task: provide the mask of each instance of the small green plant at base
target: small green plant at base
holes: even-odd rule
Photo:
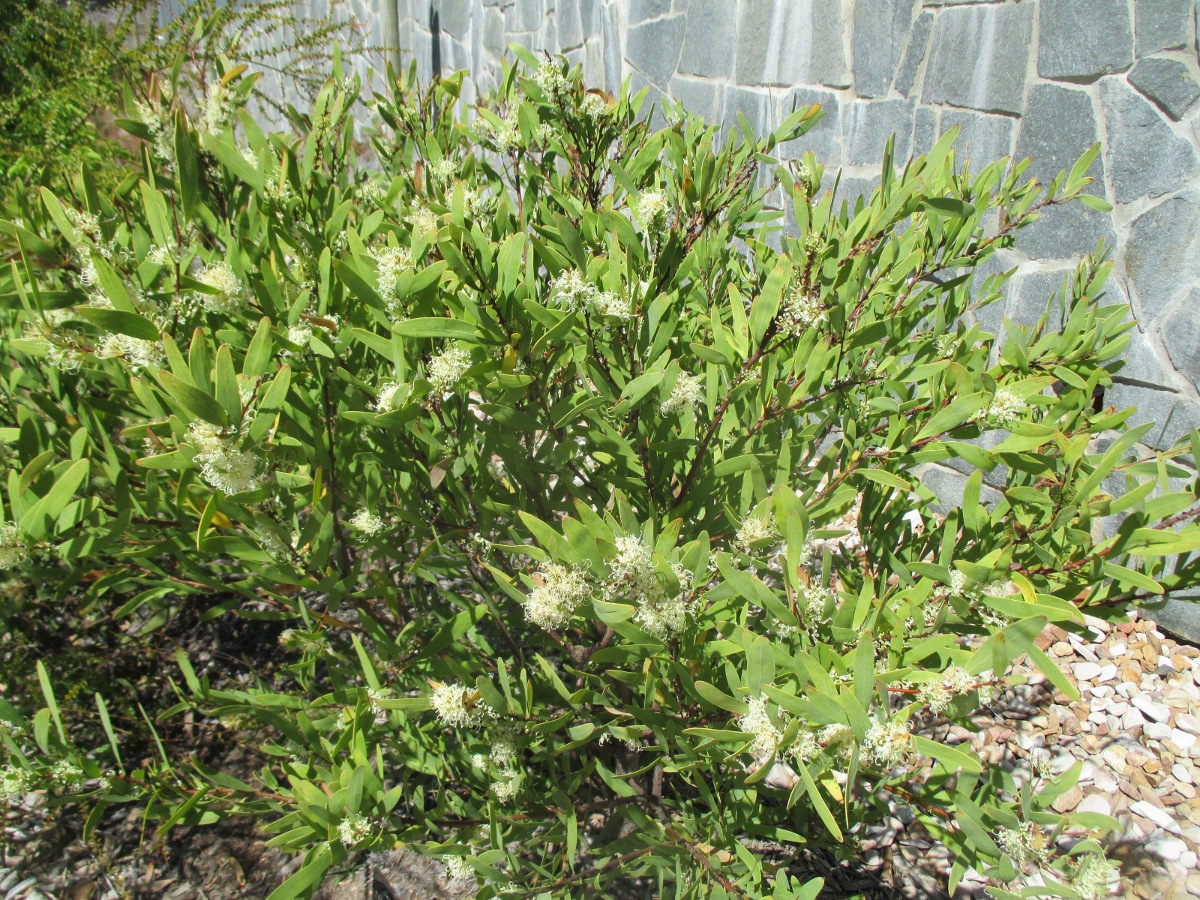
[[[278,623],[286,663],[237,681],[178,654],[177,703],[145,723],[156,736],[186,712],[251,736],[258,767],[250,778],[161,751],[150,765],[127,757],[100,701],[107,741],[85,748],[61,720],[52,670],[38,669],[43,708],[1,705],[12,795],[70,765],[83,804],[145,803],[160,829],[250,815],[305,861],[272,898],[305,896],[358,851],[405,846],[441,859],[455,881],[478,883],[478,897],[604,895],[635,880],[663,897],[815,897],[821,881],[801,882],[789,861],[807,845],[853,857],[856,833],[898,801],[954,853],[953,883],[972,867],[993,879],[995,896],[1100,897],[1114,874],[1101,848],[1113,818],[1050,809],[1081,772],[1013,774],[942,738],[1006,690],[1009,667],[1025,655],[1068,696],[1076,690],[1034,641],[1050,622],[1065,626],[1198,582],[1199,505],[1192,465],[1200,438],[1142,458],[1127,413],[1097,407],[1127,341],[1124,307],[1104,304],[1105,253],[1086,257],[1034,327],[1005,323],[1003,344],[970,318],[998,296],[1006,276],[977,270],[1047,206],[1082,199],[1095,149],[1047,187],[1024,179],[1025,164],[1001,161],[972,174],[956,166],[952,133],[897,170],[888,144],[879,188],[852,208],[840,203],[813,155],[785,165],[776,156],[821,114],[799,108],[768,137],[721,130],[670,106],[667,128],[649,127],[643,94],[589,92],[566,62],[521,56],[494,97],[464,115],[460,73],[421,87],[411,73],[375,100],[377,171],[356,164],[350,115],[358,87],[336,70],[295,136],[265,134],[239,109],[253,82],[236,67],[222,73],[223,115],[165,118],[137,181],[102,195],[82,175],[73,199],[46,191],[11,228],[23,251],[1,282],[13,355],[5,362],[4,437],[10,444],[2,560],[17,579],[42,579],[134,632],[192,602],[220,616]],[[945,509],[919,478],[920,466],[944,463],[966,469],[961,504]]]

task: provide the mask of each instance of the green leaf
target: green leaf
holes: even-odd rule
[[[950,197],[928,198],[921,204],[922,208],[935,215],[953,218],[967,218],[975,213],[975,207],[961,199]]]
[[[228,421],[225,411],[213,397],[177,377],[172,372],[160,371],[158,377],[165,390],[191,415],[215,425],[225,426]]]
[[[800,759],[795,759],[795,765],[799,771],[806,791],[822,821],[836,841],[843,842],[843,834],[837,823],[824,798],[821,794],[806,765]]]
[[[146,341],[157,342],[161,336],[154,323],[135,313],[112,309],[85,306],[75,309],[78,315],[107,332],[122,334]]]
[[[240,422],[242,417],[242,406],[236,372],[233,365],[231,353],[228,346],[222,345],[218,350],[215,362],[215,387],[217,399],[224,411],[228,421],[234,423]]]
[[[321,883],[333,860],[331,846],[326,842],[316,848],[297,872],[290,877],[267,897],[267,900],[291,900],[307,893]]]
[[[177,108],[174,131],[174,144],[176,160],[177,182],[185,220],[190,221],[194,216],[200,188],[199,169],[195,147],[192,141],[183,110]]]
[[[60,741],[66,743],[65,731],[54,692],[43,662],[39,659],[36,664],[36,669],[41,690],[51,716],[55,725]]]
[[[478,342],[475,326],[468,322],[446,317],[410,318],[394,325],[395,333],[408,337],[441,339]]]
[[[87,478],[90,468],[89,460],[81,459],[70,465],[56,480],[52,488],[20,517],[20,529],[36,541],[46,538],[55,522]]]
[[[273,337],[273,331],[272,324],[269,318],[263,317],[259,322],[254,336],[251,341],[243,364],[243,376],[249,378],[255,378],[265,373],[271,360]]]
[[[725,693],[718,688],[706,681],[696,680],[693,685],[696,692],[704,701],[713,706],[722,710],[740,715],[746,712],[746,705],[740,702],[733,697]]]
[[[982,764],[980,760],[960,749],[948,746],[914,734],[912,739],[915,750],[921,754],[937,760],[945,765],[951,773],[962,770],[972,774],[979,774],[982,770]]]

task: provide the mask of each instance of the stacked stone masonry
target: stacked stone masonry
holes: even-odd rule
[[[587,80],[615,91],[626,77],[656,100],[669,97],[714,120],[732,125],[742,113],[761,132],[778,123],[795,104],[821,103],[825,118],[790,153],[811,149],[826,167],[843,170],[842,193],[850,202],[873,188],[885,139],[894,132],[897,158],[923,152],[950,127],[960,128],[960,151],[975,168],[1003,156],[1033,157],[1032,175],[1047,181],[1098,141],[1104,150],[1092,168],[1094,191],[1114,205],[1110,214],[1075,206],[1054,211],[1019,236],[1015,250],[1002,253],[992,269],[1016,269],[1003,302],[980,312],[987,325],[998,326],[1001,315],[1026,323],[1035,320],[1077,260],[1103,240],[1114,252],[1115,266],[1109,289],[1112,300],[1128,304],[1135,327],[1126,366],[1107,402],[1138,408],[1135,421],[1156,423],[1151,442],[1164,447],[1200,423],[1200,68],[1198,64],[1196,0],[340,0],[345,13],[366,24],[369,43],[384,44],[382,3],[397,3],[405,62],[415,57],[421,75],[467,68],[478,92],[495,85],[510,41],[539,52],[561,53],[582,66]],[[298,0],[303,12],[325,14],[330,0]]]

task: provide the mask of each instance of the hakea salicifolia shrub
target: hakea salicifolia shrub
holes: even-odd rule
[[[51,583],[130,635],[186,607],[278,623],[279,644],[256,681],[232,680],[179,652],[178,705],[160,710],[155,728],[230,728],[258,755],[252,779],[161,753],[140,764],[121,752],[122,736],[150,723],[112,721],[101,697],[99,742],[57,704],[52,665],[32,684],[45,709],[5,706],[5,796],[49,785],[87,805],[144,802],[163,827],[253,815],[305,861],[279,896],[306,893],[356,851],[404,845],[442,860],[452,880],[477,883],[480,896],[571,896],[637,878],[664,896],[813,897],[790,866],[808,846],[851,854],[865,829],[899,803],[954,854],[953,882],[972,869],[1003,891],[1097,898],[1116,882],[1101,842],[1117,823],[1097,814],[1057,815],[1049,805],[1080,777],[1032,756],[1013,769],[987,764],[950,732],[1007,695],[1012,662],[1025,655],[1067,696],[1076,690],[1034,642],[1049,622],[1066,627],[1197,581],[1193,445],[1150,453],[1103,398],[1126,341],[1125,307],[1104,302],[1105,254],[1086,257],[1034,325],[987,332],[974,313],[997,299],[1006,275],[980,267],[1045,207],[1080,198],[1094,152],[1046,187],[1006,160],[969,173],[946,136],[926,155],[897,166],[887,147],[879,188],[849,207],[811,154],[793,153],[820,110],[797,109],[767,138],[719,130],[668,105],[663,129],[651,128],[643,94],[589,92],[565,62],[524,59],[488,100],[464,110],[460,75],[422,87],[411,74],[368,103],[376,125],[354,132],[356,86],[338,75],[298,121],[298,135],[264,134],[239,108],[252,79],[233,69],[200,115],[137,109],[144,163],[113,196],[98,196],[84,172],[70,197],[49,194],[7,229],[25,251],[4,276],[12,354],[5,362],[7,478],[2,559],[10,578]],[[961,474],[961,502],[943,507],[920,477],[932,465]]]

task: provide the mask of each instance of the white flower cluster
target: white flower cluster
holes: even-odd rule
[[[635,219],[646,234],[657,237],[667,230],[670,220],[670,212],[668,199],[663,192],[656,190],[650,190],[642,193],[635,202],[633,211]]]
[[[27,791],[30,785],[30,776],[25,770],[7,764],[0,772],[0,801],[13,801],[20,800]]]
[[[745,554],[752,554],[755,546],[774,537],[778,534],[774,520],[768,512],[762,515],[747,515],[740,523],[735,535],[734,547]]]
[[[888,770],[903,761],[910,749],[911,735],[907,721],[899,718],[885,718],[875,716],[865,738],[864,750],[874,762]]]
[[[247,290],[228,264],[222,261],[218,261],[207,266],[199,276],[201,282],[215,289],[219,293],[213,294],[203,293],[198,298],[205,308],[211,311],[231,313],[240,309],[246,301]]]
[[[427,362],[427,377],[432,386],[434,394],[442,395],[454,391],[471,364],[469,353],[459,347],[450,347]]]
[[[63,210],[69,222],[81,238],[85,238],[98,245],[102,242],[102,234],[98,218],[94,214],[67,206]]]
[[[503,802],[509,802],[515,798],[520,779],[515,767],[517,759],[518,749],[515,730],[508,726],[495,729],[491,736],[492,746],[489,760],[498,771],[498,777],[493,782],[490,789],[496,798]]]
[[[511,116],[507,116],[497,125],[488,120],[481,117],[476,121],[476,131],[479,138],[494,144],[501,153],[506,153],[521,146],[521,134],[515,118]]]
[[[526,619],[544,629],[560,628],[567,623],[580,603],[590,595],[590,589],[581,570],[556,563],[545,563],[539,568],[538,582],[527,598],[524,606]]]
[[[307,349],[314,333],[311,325],[304,321],[300,321],[288,327],[287,340],[291,343],[300,347],[302,352]],[[285,350],[284,355],[290,355],[290,351]]]
[[[606,98],[596,93],[588,93],[580,106],[580,112],[583,117],[589,120],[594,124],[600,123],[609,114],[609,105]]]
[[[338,825],[338,835],[342,843],[349,847],[356,846],[370,837],[371,831],[370,824],[365,817],[357,813],[353,813],[346,816]]]
[[[160,368],[165,361],[165,354],[161,342],[145,340],[123,334],[109,333],[104,335],[94,353],[97,358],[123,358],[132,372]]]
[[[350,521],[350,525],[358,531],[365,537],[371,537],[376,536],[386,530],[387,526],[382,518],[364,507],[359,509]]]
[[[0,528],[0,569],[13,569],[21,565],[28,557],[28,549],[24,538],[18,527],[14,524],[2,524]]]
[[[1019,869],[1028,866],[1041,867],[1049,861],[1050,848],[1047,838],[1035,822],[1023,822],[1019,828],[1000,828],[995,835],[997,844],[1003,853],[1010,858]]]
[[[838,750],[841,755],[847,755],[850,749],[849,745],[854,736],[853,731],[850,727],[844,724],[832,724],[822,728],[818,736],[818,740],[825,748]]]
[[[147,254],[146,259],[153,264],[159,266],[166,266],[176,264],[179,251],[178,246],[173,243],[169,245],[161,246],[155,245],[151,246]]]
[[[691,612],[691,606],[687,597],[692,585],[692,573],[678,564],[673,564],[672,569],[680,588],[679,594],[668,594],[655,569],[651,552],[641,538],[635,535],[624,535],[616,537],[617,552],[610,561],[610,573],[605,592],[612,597],[620,596],[632,598],[638,606],[633,619],[646,631],[663,641],[682,631]]]
[[[806,586],[801,592],[803,603],[804,618],[811,620],[823,620],[826,608],[831,603],[836,604],[837,597],[832,590],[817,583]]]
[[[392,410],[396,396],[402,385],[396,381],[387,381],[380,386],[378,394],[373,407],[378,413],[385,413]]]
[[[285,629],[278,637],[278,643],[283,647],[306,655],[324,653],[328,648],[328,643],[325,637],[320,634],[289,629]]]
[[[410,251],[405,248],[387,246],[374,249],[371,254],[377,266],[377,280],[380,294],[387,304],[390,311],[394,311],[397,298],[396,293],[399,277],[405,272],[414,269],[414,260]]]
[[[765,697],[761,696],[747,698],[747,711],[737,718],[738,730],[754,736],[750,751],[756,762],[762,763],[772,758],[782,737],[782,733],[771,720],[767,712]]]
[[[468,688],[458,681],[438,684],[434,687],[430,699],[432,708],[440,720],[451,727],[479,727],[485,720],[496,718],[496,713],[491,707],[480,699],[477,691]]]
[[[259,488],[267,482],[261,458],[254,451],[240,449],[238,435],[224,436],[219,428],[210,424],[197,422],[189,426],[188,440],[197,451],[195,459],[201,465],[201,475],[210,486],[227,494],[235,494]]]
[[[553,301],[564,308],[579,311],[591,311],[603,316],[624,319],[629,318],[633,312],[630,300],[612,292],[601,291],[593,284],[588,281],[581,271],[573,269],[562,272],[552,283],[550,296]]]
[[[660,404],[660,412],[664,415],[669,415],[681,411],[694,409],[704,398],[704,389],[701,377],[697,375],[681,372],[675,382],[667,399]]]
[[[151,136],[151,143],[157,156],[169,163],[175,163],[174,131],[169,116],[160,107],[136,101],[134,105],[134,114],[138,121],[145,125]]]
[[[560,65],[550,59],[546,59],[540,65],[534,76],[534,80],[542,90],[552,99],[556,99],[561,95],[566,93],[570,87],[570,82],[564,77]]]
[[[807,763],[820,752],[821,748],[816,735],[803,727],[798,733],[793,743],[787,750],[787,754],[796,758],[802,762]]]
[[[782,320],[790,332],[798,336],[819,324],[826,317],[826,311],[819,299],[810,294],[797,284],[791,287],[787,301],[783,311]]]
[[[1100,900],[1113,894],[1120,886],[1120,869],[1106,857],[1103,852],[1086,855],[1080,863],[1071,880],[1071,885],[1083,900]]]
[[[426,232],[435,232],[439,229],[441,222],[440,218],[437,213],[427,207],[419,207],[408,219],[412,226],[412,233],[415,235],[422,234]]]
[[[1027,408],[1027,404],[1020,396],[1010,389],[1002,387],[997,389],[987,409],[986,416],[1003,427],[1009,427],[1020,419],[1022,414]]]
[[[209,85],[206,91],[204,105],[199,124],[200,130],[215,134],[223,131],[233,112],[227,87],[221,81],[215,81]]]
[[[473,853],[469,855],[456,855],[443,857],[448,879],[453,882],[464,881],[475,877],[475,872],[470,861],[474,857]]]
[[[57,760],[51,768],[51,778],[56,788],[65,791],[77,790],[83,782],[84,778],[83,770],[76,764],[68,760]]]
[[[923,683],[918,692],[917,701],[926,705],[932,712],[940,714],[946,710],[955,697],[976,689],[979,680],[960,667],[954,666],[945,671],[940,679]]]

